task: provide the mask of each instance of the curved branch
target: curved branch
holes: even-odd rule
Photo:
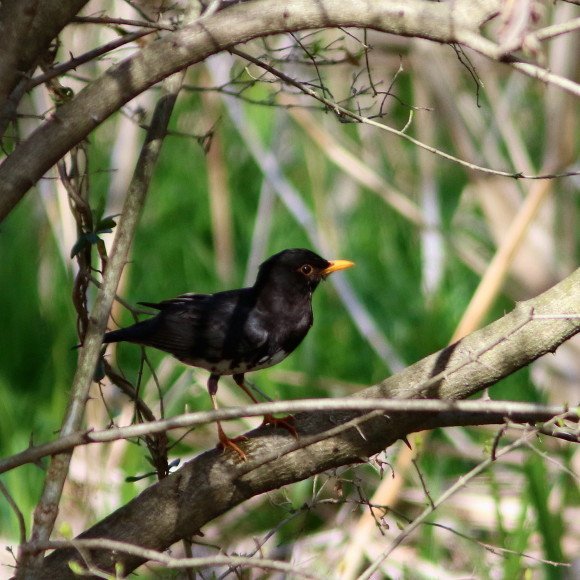
[[[250,433],[243,447],[249,458],[247,463],[241,462],[236,454],[212,450],[201,455],[147,490],[83,534],[79,538],[105,538],[137,544],[149,549],[163,551],[180,539],[191,536],[211,520],[251,497],[309,477],[325,470],[362,461],[414,431],[452,424],[452,415],[444,412],[439,415],[391,412],[388,416],[376,411],[367,416],[346,411],[300,413],[295,419],[301,445],[297,445],[288,433],[270,428],[261,428]],[[365,399],[419,399],[427,397],[452,400],[465,398],[496,382],[556,348],[567,339],[580,331],[580,268],[566,279],[537,298],[521,303],[508,315],[357,395]],[[38,577],[73,578],[67,562],[77,557],[73,549],[56,550],[47,557]],[[143,563],[143,558],[102,550],[91,553],[91,560],[100,569],[114,571],[116,562],[121,562],[126,573]],[[23,549],[33,550],[35,545],[27,545]]]
[[[254,568],[283,573],[299,578],[307,578],[313,580],[323,580],[324,577],[318,574],[296,570],[296,564],[264,558],[257,558],[245,556],[225,555],[221,554],[213,556],[182,558],[176,557],[160,552],[145,549],[137,545],[104,539],[91,539],[87,540],[59,540],[48,542],[43,547],[47,549],[57,549],[70,546],[78,550],[80,554],[87,555],[90,549],[105,549],[134,555],[144,559],[162,564],[170,568],[179,569],[190,568],[194,570],[206,567],[224,566],[240,568]],[[88,556],[81,567],[87,567],[89,573],[95,565]]]
[[[340,0],[291,0],[282,3],[277,0],[257,0],[232,6],[153,42],[131,57],[114,66],[61,107],[6,159],[0,167],[0,222],[4,219],[23,196],[54,163],[117,110],[140,93],[170,75],[230,47],[257,37],[286,32],[317,28],[340,27],[360,27],[407,36],[421,37],[444,43],[456,42],[456,29],[476,31],[496,12],[498,1],[478,2],[463,1],[447,4],[410,0],[399,2],[391,0],[377,0],[373,2],[344,2]]]

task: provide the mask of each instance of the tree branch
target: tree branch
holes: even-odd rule
[[[87,2],[87,0],[50,1],[28,0],[21,0],[17,2],[0,2],[0,53],[2,57],[0,61],[0,103],[4,103],[18,82],[36,65],[38,60],[48,48],[53,40]]]
[[[448,4],[409,0],[404,3],[387,0],[363,3],[338,0],[291,0],[281,3],[276,0],[257,0],[230,7],[156,40],[131,57],[112,67],[102,76],[61,107],[7,158],[0,167],[0,223],[41,176],[68,151],[131,99],[168,76],[225,49],[258,37],[286,32],[317,28],[340,27],[360,27],[407,36],[421,37],[444,43],[457,42],[456,31],[468,29],[475,33],[497,10],[499,1],[475,2],[461,0]]]
[[[106,443],[118,440],[137,438],[178,429],[184,429],[216,422],[237,419],[244,417],[260,417],[267,414],[290,413],[306,413],[342,411],[355,411],[368,412],[378,410],[388,413],[416,413],[427,417],[432,414],[438,426],[479,425],[502,424],[506,419],[521,423],[534,423],[546,421],[556,416],[578,423],[580,409],[565,406],[507,401],[486,401],[484,406],[480,401],[445,401],[438,399],[377,399],[364,400],[349,397],[334,399],[308,399],[262,403],[246,406],[188,413],[165,419],[153,420],[122,427],[113,427],[98,431],[79,431],[47,443],[31,447],[17,454],[0,460],[0,474],[23,465],[37,462],[46,457],[85,445],[96,443]],[[548,434],[559,436],[551,429]],[[304,441],[299,441],[304,448]]]
[[[79,538],[106,538],[140,545],[149,549],[163,551],[180,539],[191,536],[211,520],[251,497],[309,477],[325,470],[363,461],[414,431],[452,424],[450,415],[444,412],[439,415],[393,412],[388,415],[374,411],[371,417],[348,411],[298,413],[294,421],[300,438],[295,443],[289,434],[272,428],[261,428],[250,433],[242,445],[250,461],[242,463],[236,454],[212,450],[201,455],[143,493],[83,534]],[[357,395],[364,400],[438,398],[448,400],[463,399],[478,392],[555,349],[567,339],[580,331],[580,268],[561,283],[534,299],[519,303],[513,311],[495,322]],[[67,562],[77,557],[74,549],[62,549],[47,557],[38,577],[74,578]],[[114,571],[116,562],[121,562],[126,573],[143,563],[143,558],[101,550],[91,552],[91,560],[99,569]],[[292,450],[281,453],[290,444]],[[36,549],[33,544],[24,549]],[[305,448],[305,441],[313,442]],[[481,402],[482,412],[486,402]]]
[[[126,262],[132,240],[149,188],[150,182],[182,80],[182,74],[167,81],[167,93],[160,99],[138,161],[125,202],[121,220],[117,230],[113,247],[104,275],[103,284],[99,291],[81,351],[70,400],[60,432],[63,437],[78,431],[83,417],[89,390],[94,374],[104,333],[120,277]],[[31,541],[45,542],[49,540],[58,511],[58,506],[69,466],[71,455],[69,451],[53,455],[46,477],[42,497],[36,509]],[[19,578],[27,578],[34,575],[42,560],[42,551],[36,550],[32,552],[23,551],[20,561]]]

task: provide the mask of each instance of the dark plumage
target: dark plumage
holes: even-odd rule
[[[268,367],[279,363],[295,349],[305,337],[313,323],[311,303],[312,293],[323,279],[332,272],[351,267],[353,263],[345,260],[329,261],[306,249],[293,249],[283,251],[271,257],[260,266],[255,284],[251,287],[208,295],[191,293],[158,303],[140,303],[160,311],[154,317],[126,328],[106,333],[104,343],[124,341],[153,347],[171,354],[186,364],[207,369],[210,373],[208,388],[214,408],[219,376],[232,375],[237,384],[256,402],[244,384],[244,373]],[[227,438],[218,423],[218,432],[222,445],[231,447],[243,457],[243,453],[233,441]],[[267,415],[265,422],[282,422]],[[281,423],[293,430],[286,421]]]

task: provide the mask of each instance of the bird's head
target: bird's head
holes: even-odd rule
[[[337,260],[329,261],[306,249],[288,249],[272,256],[260,266],[255,286],[260,287],[272,284],[283,286],[305,292],[313,292],[320,282],[333,272],[354,266],[353,262],[345,260]]]

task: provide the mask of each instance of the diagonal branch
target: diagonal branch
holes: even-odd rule
[[[242,444],[250,460],[243,464],[234,453],[225,453],[215,450],[204,453],[143,493],[80,536],[84,538],[105,538],[137,544],[149,549],[163,551],[181,538],[191,536],[211,520],[251,497],[306,478],[329,469],[362,461],[412,432],[453,424],[453,416],[444,412],[437,415],[393,412],[388,415],[375,411],[370,418],[348,411],[321,411],[296,415],[296,426],[300,439],[316,438],[317,442],[307,447],[300,446],[281,456],[280,449],[289,443],[291,436],[271,428],[262,428],[248,434],[248,440]],[[538,297],[518,304],[513,311],[497,321],[357,395],[366,400],[390,398],[399,399],[437,398],[451,400],[467,398],[555,349],[567,339],[580,331],[580,268],[562,282]],[[127,573],[143,563],[143,558],[103,550],[91,552],[91,560],[100,569],[112,571],[119,562]],[[41,577],[72,578],[67,561],[76,557],[73,549],[58,550],[46,558]],[[339,428],[350,420],[349,429]],[[327,437],[333,428],[335,436]]]
[[[162,97],[158,104],[134,173],[133,179],[126,198],[121,220],[117,231],[113,248],[105,270],[103,283],[98,295],[80,354],[78,367],[74,379],[70,401],[60,432],[63,437],[79,430],[84,415],[84,411],[97,362],[105,329],[120,277],[126,262],[136,226],[149,189],[150,181],[158,158],[174,104],[182,81],[182,74],[177,80],[173,78],[168,80],[167,94]],[[46,477],[42,497],[35,511],[34,523],[31,535],[32,542],[45,542],[49,540],[58,511],[58,506],[67,474],[72,451],[53,455]],[[28,552],[23,551],[20,566],[19,577],[27,579],[42,562],[43,551]]]
[[[351,119],[357,122],[370,125],[376,128],[393,134],[405,140],[422,149],[469,169],[487,174],[518,179],[530,179],[541,180],[578,175],[576,171],[559,174],[552,173],[537,175],[529,175],[519,172],[513,172],[498,170],[478,165],[467,161],[422,142],[406,133],[407,126],[411,123],[412,116],[404,129],[398,130],[388,125],[376,121],[341,106],[325,96],[323,91],[319,94],[305,84],[294,79],[277,69],[243,51],[231,48],[230,52],[262,68],[283,81],[322,103],[336,114],[340,118]],[[396,207],[406,218],[418,220],[407,200],[398,199]],[[401,202],[405,205],[402,210]]]

